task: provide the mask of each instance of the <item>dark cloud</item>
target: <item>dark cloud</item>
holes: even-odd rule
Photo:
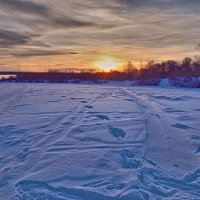
[[[1,49],[3,47],[10,47],[18,45],[24,45],[29,43],[31,39],[34,35],[26,35],[22,34],[7,30],[0,30],[0,45]]]
[[[49,11],[50,11],[48,7],[44,5],[35,3],[30,1],[26,1],[12,0],[0,0],[0,4],[1,8],[10,9],[10,10],[20,12],[20,13],[31,14],[45,16],[43,15],[47,16],[49,15]]]
[[[96,26],[96,24],[90,22],[86,22],[70,18],[71,17],[67,17],[63,18],[53,18],[51,22],[49,23],[53,25],[52,26],[60,27],[69,28],[89,27]]]
[[[66,54],[71,55],[78,55],[80,53],[76,52],[69,52]]]
[[[145,7],[153,4],[154,2],[155,4],[155,0],[114,0],[117,2],[121,4],[122,5],[132,6],[130,7],[134,6],[136,7],[140,6],[144,6]]]
[[[41,47],[51,47],[50,45],[43,43],[45,42],[39,41],[35,41],[35,38],[41,37],[40,36],[39,34],[25,33],[16,33],[18,32],[8,30],[0,29],[0,48],[11,48],[20,46],[19,47],[19,48],[24,46]]]
[[[41,24],[44,28],[44,25],[47,29],[47,27],[68,29],[71,28],[93,28],[104,29],[108,29],[116,27],[118,25],[110,24],[100,24],[97,22],[93,22],[89,21],[79,20],[69,17],[65,16],[61,17],[54,17],[56,16],[52,17],[45,22],[44,20]]]
[[[101,23],[91,20],[83,20],[77,19],[77,16],[70,16],[65,13],[60,12],[50,6],[51,5],[45,4],[40,4],[33,2],[29,1],[11,0],[0,0],[0,9],[4,8],[2,9],[11,10],[12,12],[16,12],[19,14],[24,15],[32,15],[39,18],[35,19],[25,18],[19,20],[19,22],[21,21],[26,24],[26,26],[34,27],[34,29],[39,29],[37,30],[52,28],[84,28],[84,27],[105,29],[106,28],[112,28],[116,26],[117,25],[111,24]]]
[[[13,51],[12,56],[17,57],[36,57],[51,56],[67,55],[76,55],[79,53],[77,52],[69,52],[57,50],[43,50],[40,49],[36,50],[24,50],[20,52],[14,52]]]
[[[150,7],[159,8],[169,8],[173,9],[176,6],[194,6],[199,5],[200,1],[200,0],[167,0],[114,0],[122,5],[126,5],[132,7],[139,7],[152,8]]]

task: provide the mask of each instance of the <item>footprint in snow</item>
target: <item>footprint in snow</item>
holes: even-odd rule
[[[96,117],[102,120],[109,120],[109,117],[104,115],[96,115]]]
[[[87,105],[84,107],[89,109],[93,108],[93,106]]]
[[[121,153],[122,160],[121,163],[123,168],[128,169],[136,169],[141,167],[142,165],[141,159],[136,158],[134,152],[133,154],[130,150],[124,149],[126,150],[122,150]]]
[[[194,153],[200,153],[200,146],[198,146],[196,152]]]
[[[134,102],[133,99],[124,99],[130,102]]]
[[[193,111],[198,111],[199,113],[200,109],[200,108],[198,109],[193,109]]]
[[[192,127],[190,127],[184,124],[179,123],[175,123],[177,124],[172,125],[172,127],[181,129],[185,130],[192,129]]]
[[[174,167],[179,168],[180,166],[178,164],[174,164]]]
[[[81,103],[87,103],[87,101],[81,101]]]
[[[119,139],[124,138],[125,138],[126,134],[126,132],[122,129],[116,128],[110,125],[108,125],[109,133],[115,137]]]

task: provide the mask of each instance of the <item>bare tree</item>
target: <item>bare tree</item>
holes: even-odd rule
[[[130,61],[128,61],[127,64],[125,64],[123,71],[127,74],[131,74],[133,72],[135,68],[132,62]]]

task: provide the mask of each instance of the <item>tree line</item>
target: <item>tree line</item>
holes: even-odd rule
[[[200,57],[196,56],[195,57],[194,59],[193,59],[189,57],[184,58],[182,61],[178,62],[179,61],[170,60],[159,63],[152,60],[149,60],[145,66],[138,67],[136,66],[130,61],[124,66],[123,71],[127,76],[128,79],[133,80],[131,79],[138,80],[149,80],[153,79],[170,78],[174,78],[179,77],[181,76],[190,79],[188,78],[195,77],[200,77]]]

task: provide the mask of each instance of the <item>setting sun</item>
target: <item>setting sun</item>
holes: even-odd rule
[[[108,59],[103,59],[96,62],[97,67],[98,67],[102,70],[106,72],[108,72],[117,67],[118,65],[119,64],[115,61],[113,60],[115,59],[110,59],[106,58]]]

